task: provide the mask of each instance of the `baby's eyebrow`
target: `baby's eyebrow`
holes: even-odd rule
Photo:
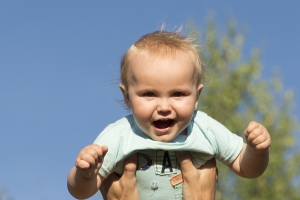
[[[176,88],[172,91],[177,92],[189,92],[193,89],[189,88],[183,88],[180,87]]]
[[[142,92],[156,92],[156,90],[151,88],[140,88],[139,91]]]

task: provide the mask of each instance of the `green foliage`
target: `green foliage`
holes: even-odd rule
[[[13,198],[9,196],[11,195],[8,194],[8,192],[7,188],[3,187],[4,188],[0,188],[0,200],[13,200]]]
[[[297,120],[292,113],[293,101],[293,91],[289,90],[283,90],[282,84],[278,73],[271,74],[269,79],[262,77],[262,65],[260,61],[260,53],[259,49],[254,49],[248,57],[244,58],[243,46],[244,38],[243,34],[239,33],[234,21],[230,20],[228,24],[227,29],[224,34],[219,35],[219,32],[213,22],[209,21],[205,30],[205,42],[202,54],[205,67],[206,79],[199,103],[199,109],[207,113],[230,129],[233,132],[243,136],[243,132],[250,121],[254,120],[259,122],[265,126],[271,135],[272,141],[271,151],[269,165],[265,172],[261,177],[254,179],[249,179],[241,178],[231,172],[227,167],[220,163],[217,164],[220,172],[217,195],[216,199],[243,199],[247,200],[268,199],[300,199],[300,186],[299,182],[300,162],[300,152],[295,143],[296,140],[295,135],[298,130],[297,124]]]

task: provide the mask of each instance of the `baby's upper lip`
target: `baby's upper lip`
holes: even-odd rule
[[[175,119],[167,118],[158,118],[160,119],[155,119],[152,121],[164,121],[173,120]]]
[[[169,120],[173,120],[169,118],[161,118],[157,120],[163,120],[164,121]]]

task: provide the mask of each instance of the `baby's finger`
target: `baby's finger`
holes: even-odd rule
[[[260,127],[258,128],[257,128],[253,130],[251,130],[253,131],[247,134],[245,134],[245,139],[246,137],[247,141],[251,143],[251,142],[262,135],[266,134],[264,132],[265,130]]]
[[[79,169],[88,169],[90,167],[90,163],[89,163],[84,160],[78,160],[80,161],[76,162],[76,167]]]
[[[249,135],[252,131],[258,128],[259,128],[260,124],[254,121],[251,121],[248,125],[244,132],[246,134],[244,135]]]
[[[88,167],[95,165],[96,161],[95,159],[91,154],[87,153],[82,153],[82,155],[81,153],[77,159],[76,163],[78,164],[79,163],[83,163],[80,161],[83,161],[89,164],[90,166]]]
[[[105,157],[105,156],[108,151],[108,147],[106,146],[101,146],[102,154],[101,156],[104,157]]]
[[[258,134],[255,135],[258,135],[254,137],[251,142],[253,145],[258,145],[264,142],[268,139],[268,134],[262,133]]]
[[[96,160],[95,166],[97,166],[95,167],[99,169],[101,167],[104,160],[104,158],[108,150],[108,147],[107,146],[103,146],[99,149],[98,147],[97,149],[97,153],[98,157],[94,160]]]
[[[82,153],[81,155],[82,159],[91,159],[86,157],[88,156],[86,155],[90,155],[94,161],[92,162],[94,163],[89,162],[89,163],[94,164],[96,160],[97,162],[99,155],[99,149],[97,149],[90,147],[91,148],[86,148]],[[102,157],[102,151],[100,147],[100,153]],[[91,160],[86,160],[89,161]]]
[[[107,151],[107,147],[105,146],[100,146],[96,144],[93,144],[89,146],[84,150],[90,152],[92,154],[95,159],[99,157],[99,156],[103,156]]]
[[[84,148],[81,152],[81,154],[90,154],[95,160],[99,158],[97,157],[103,156],[107,151],[107,147],[105,146],[102,147],[96,144],[91,144],[93,145],[90,145]]]
[[[270,147],[271,145],[271,138],[267,138],[265,141],[257,145],[256,144],[256,149],[259,150],[264,150]]]
[[[108,147],[106,146],[100,146],[96,144],[92,144],[94,145],[90,145],[89,148],[86,149],[85,152],[91,155],[94,159],[96,162],[94,163],[98,165],[95,167],[100,167],[103,162],[104,158],[104,157],[106,154],[108,150]]]

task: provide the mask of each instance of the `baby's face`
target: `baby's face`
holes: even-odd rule
[[[179,53],[173,57],[158,57],[153,60],[149,59],[147,55],[143,54],[134,55],[130,61],[130,67],[127,78],[128,82],[128,86],[127,90],[122,84],[120,86],[123,92],[126,103],[132,111],[136,122],[140,129],[154,140],[159,141],[166,142],[171,140],[183,132],[190,122],[194,110],[197,105],[198,98],[203,84],[198,85],[195,76],[196,71],[192,60],[189,55],[183,53]]]

